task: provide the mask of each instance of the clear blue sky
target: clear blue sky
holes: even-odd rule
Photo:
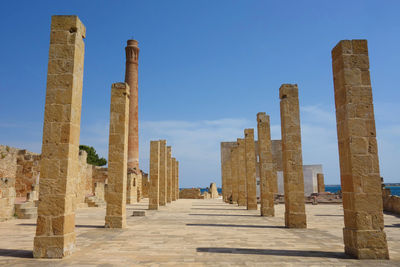
[[[87,28],[81,133],[81,143],[95,146],[101,155],[107,157],[110,90],[111,84],[124,80],[124,49],[127,39],[136,38],[140,45],[139,70],[140,162],[143,169],[148,170],[149,140],[166,138],[173,147],[173,154],[180,160],[181,186],[207,186],[212,180],[220,184],[219,142],[233,140],[243,135],[243,129],[256,127],[256,113],[263,111],[271,116],[273,138],[280,139],[280,128],[278,88],[283,83],[298,83],[300,95],[304,164],[324,164],[326,183],[339,184],[339,172],[330,51],[340,39],[368,39],[381,169],[386,182],[400,182],[398,174],[398,162],[400,147],[399,89],[400,57],[400,1],[394,1],[214,1],[3,1],[0,11],[0,22],[2,26],[0,48],[0,143],[40,152],[41,144],[51,15],[73,14],[78,15]]]

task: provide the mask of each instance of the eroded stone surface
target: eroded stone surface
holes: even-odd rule
[[[167,146],[167,203],[171,203],[172,201],[172,150],[171,146]]]
[[[79,145],[83,72],[84,54],[84,41],[86,30],[84,26],[77,16],[52,16],[51,28],[45,110],[44,117],[43,138],[40,168],[40,187],[36,235],[34,239],[33,255],[37,258],[61,258],[72,253],[75,247],[75,199],[76,179],[78,175],[79,161]]]
[[[106,193],[106,199],[107,205],[105,221],[105,228],[126,228],[126,207],[127,173],[128,138],[129,122],[129,85],[126,83],[116,83],[112,85],[111,95],[110,116],[109,143],[108,166],[108,181]]]
[[[384,231],[382,195],[374,115],[371,84],[370,79],[367,40],[343,40],[338,43],[332,51],[333,71],[337,128],[339,151],[341,182],[343,201],[345,227],[343,231],[343,235],[346,253],[360,259],[373,258],[382,259],[389,258],[386,236]]]
[[[159,185],[159,205],[164,207],[167,203],[167,180],[168,182],[167,176],[168,178],[167,171],[167,153],[166,140],[160,140],[160,164]]]
[[[231,179],[232,201],[230,202],[235,203],[237,203],[238,199],[238,189],[239,191],[238,184],[238,159],[239,155],[238,154],[238,150],[237,145],[231,148]]]
[[[245,147],[245,142],[243,138],[238,138],[237,140],[238,160],[238,205],[241,206],[247,206],[247,195],[246,186],[247,188],[246,182],[246,178]]]
[[[297,85],[293,84],[284,84],[279,88],[281,121],[282,150],[283,164],[284,187],[285,201],[285,225],[290,228],[307,228],[306,219],[304,197],[304,186],[303,169],[301,143],[300,118],[299,108],[298,89]]]
[[[244,129],[245,143],[245,153],[246,175],[246,181],[247,203],[247,210],[257,210],[257,199],[256,186],[257,188],[256,179],[256,165],[255,150],[254,133],[254,129]]]
[[[150,180],[149,201],[149,209],[152,210],[157,210],[159,206],[159,185],[160,163],[160,141],[151,141],[150,144]]]
[[[317,179],[318,193],[326,192],[325,191],[324,176],[322,173],[318,173],[317,175]]]

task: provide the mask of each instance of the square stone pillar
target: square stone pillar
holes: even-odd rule
[[[149,202],[149,210],[158,210],[159,204],[159,184],[160,162],[160,141],[151,141],[150,144],[150,169],[149,173],[150,177]]]
[[[270,117],[263,113],[257,113],[258,139],[258,157],[259,155],[260,191],[261,216],[274,216],[274,189],[275,183],[277,179],[277,174],[274,168],[274,162],[273,164],[271,145],[270,122]]]
[[[166,140],[160,140],[160,163],[159,184],[159,205],[161,206],[165,206],[167,202],[167,153]]]
[[[238,138],[237,141],[238,167],[237,165],[238,171],[238,205],[241,206],[247,206],[247,202],[246,181],[246,176],[245,155],[245,140],[241,138]]]
[[[179,196],[180,189],[179,180],[179,161],[176,162],[177,166],[176,165],[177,174],[176,172],[177,178],[177,199],[181,198]]]
[[[301,142],[300,117],[299,109],[298,88],[296,84],[284,84],[279,88],[281,121],[282,151],[284,184],[285,206],[285,226],[289,228],[307,228],[305,209],[303,168]]]
[[[318,193],[326,192],[325,191],[324,176],[322,173],[317,173],[317,181]]]
[[[173,156],[171,165],[172,173],[171,179],[172,183],[171,189],[172,201],[176,201],[176,160]]]
[[[257,195],[256,190],[257,192],[256,175],[256,160],[255,156],[256,154],[255,150],[254,133],[254,129],[244,129],[245,141],[245,154],[246,176],[247,200],[247,210],[257,210]]]
[[[229,203],[232,196],[232,192],[231,171],[231,148],[238,145],[237,144],[236,142],[221,142],[221,166],[222,184],[222,188],[223,200],[227,203]]]
[[[360,259],[388,259],[389,255],[384,227],[381,182],[377,146],[371,83],[370,78],[367,40],[344,40],[339,42],[332,51],[333,71],[339,156],[340,161],[341,183],[343,198],[344,220],[345,226],[343,230],[345,249],[345,253]]]
[[[172,156],[172,150],[171,146],[167,146],[167,203],[171,203],[172,201]]]
[[[237,203],[238,201],[238,153],[237,146],[235,146],[231,148],[231,177],[232,197],[232,203]]]
[[[83,72],[85,27],[77,16],[52,16],[51,25],[50,43],[44,121],[42,151],[40,165],[40,186],[36,235],[34,239],[33,257],[38,258],[61,258],[72,253],[75,247],[75,219],[76,177],[78,177],[79,159],[79,146]]]
[[[106,193],[106,207],[105,228],[126,228],[126,201],[127,179],[128,136],[129,124],[129,97],[130,91],[128,83],[113,83],[111,93],[110,117],[109,140],[108,171],[108,181]]]

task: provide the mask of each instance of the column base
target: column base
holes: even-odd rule
[[[343,233],[345,248],[345,253],[350,256],[354,257],[358,259],[389,259],[389,255],[387,243],[386,236],[385,232],[380,230],[362,230],[348,229],[344,228]]]
[[[160,206],[156,205],[149,205],[149,208],[147,209],[152,210],[158,210],[158,207]]]
[[[35,236],[34,240],[33,257],[36,258],[63,258],[67,256],[72,254],[75,248],[76,237],[75,232],[59,236]]]
[[[305,213],[293,213],[285,212],[285,226],[288,228],[307,228],[306,215]]]
[[[111,216],[107,215],[105,218],[105,228],[126,228],[127,224],[126,223],[126,217],[124,216]]]
[[[265,208],[261,208],[261,216],[272,217],[274,217],[274,208],[272,207],[273,208],[267,207],[263,207]]]

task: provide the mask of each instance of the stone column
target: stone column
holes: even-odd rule
[[[44,119],[42,151],[40,165],[40,187],[36,235],[34,239],[33,257],[38,258],[60,258],[72,254],[75,247],[75,197],[76,179],[78,175],[79,161],[79,148],[81,109],[84,54],[84,41],[86,29],[77,16],[52,16],[51,28],[46,97]]]
[[[176,160],[173,156],[172,158],[171,165],[172,172],[171,181],[171,195],[172,201],[176,201],[176,179],[175,181],[176,175]]]
[[[110,113],[109,144],[108,169],[108,181],[106,193],[106,201],[107,205],[106,209],[105,226],[107,228],[126,228],[126,210],[127,168],[128,142],[129,118],[129,85],[126,83],[116,83],[112,85]]]
[[[160,140],[160,168],[159,183],[160,181],[159,190],[159,205],[161,206],[165,206],[167,202],[167,153],[166,140]]]
[[[318,193],[326,192],[325,191],[324,176],[322,173],[317,173],[317,181]]]
[[[160,162],[160,141],[151,141],[150,144],[150,173],[149,171],[150,179],[149,201],[149,210],[158,210],[159,204],[159,184]]]
[[[257,210],[257,196],[256,189],[257,191],[256,178],[256,165],[255,150],[254,133],[254,129],[244,129],[245,141],[245,153],[246,175],[247,201],[247,210]]]
[[[306,228],[305,200],[304,199],[304,184],[301,142],[300,119],[299,109],[298,88],[296,84],[284,84],[279,88],[281,121],[282,150],[283,164],[284,187],[285,203],[285,226],[289,228]]]
[[[247,201],[246,182],[246,175],[245,154],[245,140],[241,138],[237,138],[238,164],[238,205],[241,206],[247,206]]]
[[[334,85],[336,113],[341,179],[341,184],[343,196],[344,222],[345,226],[343,230],[345,249],[345,253],[360,259],[388,259],[389,255],[384,227],[381,183],[378,156],[371,84],[370,80],[368,48],[366,40],[344,40],[339,42],[332,51]]]
[[[176,161],[176,198],[178,201],[179,197],[179,161]]]
[[[232,194],[232,203],[237,203],[238,201],[238,153],[237,146],[233,146],[231,150],[231,168]]]
[[[167,203],[171,203],[172,201],[172,159],[171,154],[172,156],[172,150],[171,146],[167,146]]]
[[[258,149],[259,157],[260,165],[259,163],[260,183],[260,192],[261,212],[261,216],[274,216],[274,190],[275,182],[277,179],[277,174],[274,168],[274,165],[272,157],[271,145],[270,122],[270,117],[263,112],[257,114],[258,138]]]
[[[134,40],[128,40],[127,45],[125,49],[126,53],[126,65],[125,82],[130,86],[130,92],[129,121],[128,161],[128,167],[130,172],[136,170],[137,174],[139,174],[139,147],[138,124],[138,62],[139,54],[138,41]]]

